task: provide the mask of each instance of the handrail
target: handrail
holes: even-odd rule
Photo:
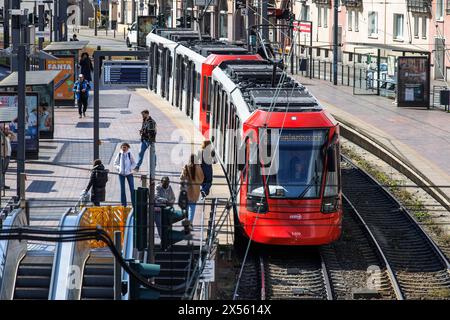
[[[125,260],[135,259],[134,258],[134,238],[133,234],[134,222],[133,216],[134,214],[133,209],[128,216],[127,219],[126,224],[127,228],[125,229],[123,245],[122,247],[123,249],[123,256]],[[124,282],[129,283],[129,275],[126,271],[125,273],[122,269],[122,282]],[[127,293],[123,295],[122,296],[122,300],[128,300],[128,290]]]
[[[90,249],[87,241],[82,241],[80,242],[70,242],[58,243],[56,247],[54,266],[52,272],[52,282],[50,287],[49,298],[51,300],[76,300],[80,298],[83,275],[84,264],[88,256]],[[85,207],[79,214],[68,210],[61,219],[60,226],[60,230],[69,229],[74,229],[80,226],[83,216],[87,210]]]
[[[188,282],[187,289],[184,296],[185,299],[192,299],[199,288],[200,281],[200,277],[206,265],[207,256],[211,254],[213,247],[212,245],[218,233],[214,232],[215,229],[215,220],[217,204],[218,203],[216,198],[212,199],[208,230],[207,236],[205,240],[206,245],[205,248],[207,250],[200,250],[199,254],[199,258],[192,272],[192,274]],[[209,288],[202,288],[201,286],[200,291],[206,290]],[[194,284],[190,292],[188,291],[192,284]],[[203,295],[199,295],[200,297]]]
[[[12,300],[15,286],[18,265],[25,255],[27,251],[27,240],[0,240],[0,300]],[[19,208],[14,210],[5,220],[3,224],[3,229],[11,229],[16,227],[28,226],[28,221],[25,210]]]

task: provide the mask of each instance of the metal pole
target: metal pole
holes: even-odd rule
[[[97,19],[98,7],[96,4],[94,7],[94,35],[97,36]],[[95,84],[97,84],[96,82]]]
[[[268,32],[268,0],[261,0],[261,9],[262,21],[261,20],[262,27],[262,38],[266,41],[270,40],[269,39]]]
[[[17,196],[21,196],[23,191],[22,188],[23,187],[20,182],[21,174],[25,172],[25,125],[26,120],[25,117],[26,111],[25,106],[26,84],[26,68],[25,63],[19,63],[18,66],[18,116],[17,159]],[[20,44],[18,48],[18,61],[26,61],[26,48],[24,44]]]
[[[313,28],[313,23],[311,20],[311,25],[310,42],[309,54],[310,56],[310,77],[311,80],[313,76],[312,74],[313,70],[313,66],[312,49],[313,51],[312,46]]]
[[[380,60],[381,50],[379,49],[377,49],[377,81],[377,94],[379,97],[380,93]]]
[[[4,38],[3,40],[4,46],[3,48],[5,49],[9,47],[10,38],[9,35],[10,31],[9,24],[10,15],[9,14],[10,4],[10,0],[4,0],[3,14],[4,16],[3,28],[4,32]]]
[[[103,56],[102,51],[94,51],[94,107],[93,105],[94,123],[93,127],[94,133],[94,160],[99,158],[99,147],[100,143],[99,130],[99,82],[100,84],[99,78],[100,56]]]
[[[21,42],[21,16],[19,15],[12,15],[11,17],[11,21],[12,33],[11,31],[12,40],[13,52],[17,54],[18,47]],[[18,71],[18,56],[14,54],[11,58],[11,71]],[[11,9],[20,9],[20,0],[12,0],[11,7]]]
[[[44,15],[45,9],[44,5],[39,5],[38,8],[38,20],[39,26],[38,30],[40,31],[44,31],[45,28],[44,23]],[[40,36],[38,39],[38,49],[41,50],[43,49],[44,36]],[[39,59],[39,70],[44,70],[45,68],[45,64],[43,59]]]
[[[114,259],[114,300],[121,300],[121,267],[117,259]],[[121,255],[122,250],[121,235],[121,231],[115,231],[114,234],[114,243],[117,250]]]
[[[337,86],[337,82],[338,54],[338,0],[334,0],[334,27],[333,34],[334,32],[333,41],[333,84]]]

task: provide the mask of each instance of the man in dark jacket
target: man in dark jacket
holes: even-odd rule
[[[87,187],[83,192],[88,193],[92,186],[91,196],[91,200],[95,206],[100,206],[100,202],[104,202],[106,195],[106,184],[108,180],[108,172],[105,168],[100,159],[94,160],[94,166],[91,172],[89,183]]]
[[[155,149],[156,131],[156,122],[150,117],[148,109],[141,112],[143,120],[141,130],[140,129],[141,143],[140,150],[136,166],[134,170],[138,172],[140,167],[142,164],[145,152],[149,146],[150,148],[150,153],[153,157],[152,162],[153,164],[152,171],[156,165],[156,153]],[[149,175],[154,178],[154,171]]]

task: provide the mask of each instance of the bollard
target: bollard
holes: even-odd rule
[[[143,188],[147,188],[147,175],[141,175],[141,180],[142,186]]]
[[[121,277],[121,267],[117,259],[114,259],[114,300],[121,300],[121,288],[122,284]],[[114,244],[120,255],[122,251],[121,235],[121,231],[115,231],[114,234]]]

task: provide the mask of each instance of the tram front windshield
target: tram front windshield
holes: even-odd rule
[[[327,130],[319,129],[297,130],[284,129],[279,131],[278,146],[278,150],[275,150],[274,159],[278,162],[276,166],[276,170],[267,170],[267,176],[268,193],[271,198],[300,199],[303,198],[320,198],[321,184],[324,167],[324,150],[326,142]]]

